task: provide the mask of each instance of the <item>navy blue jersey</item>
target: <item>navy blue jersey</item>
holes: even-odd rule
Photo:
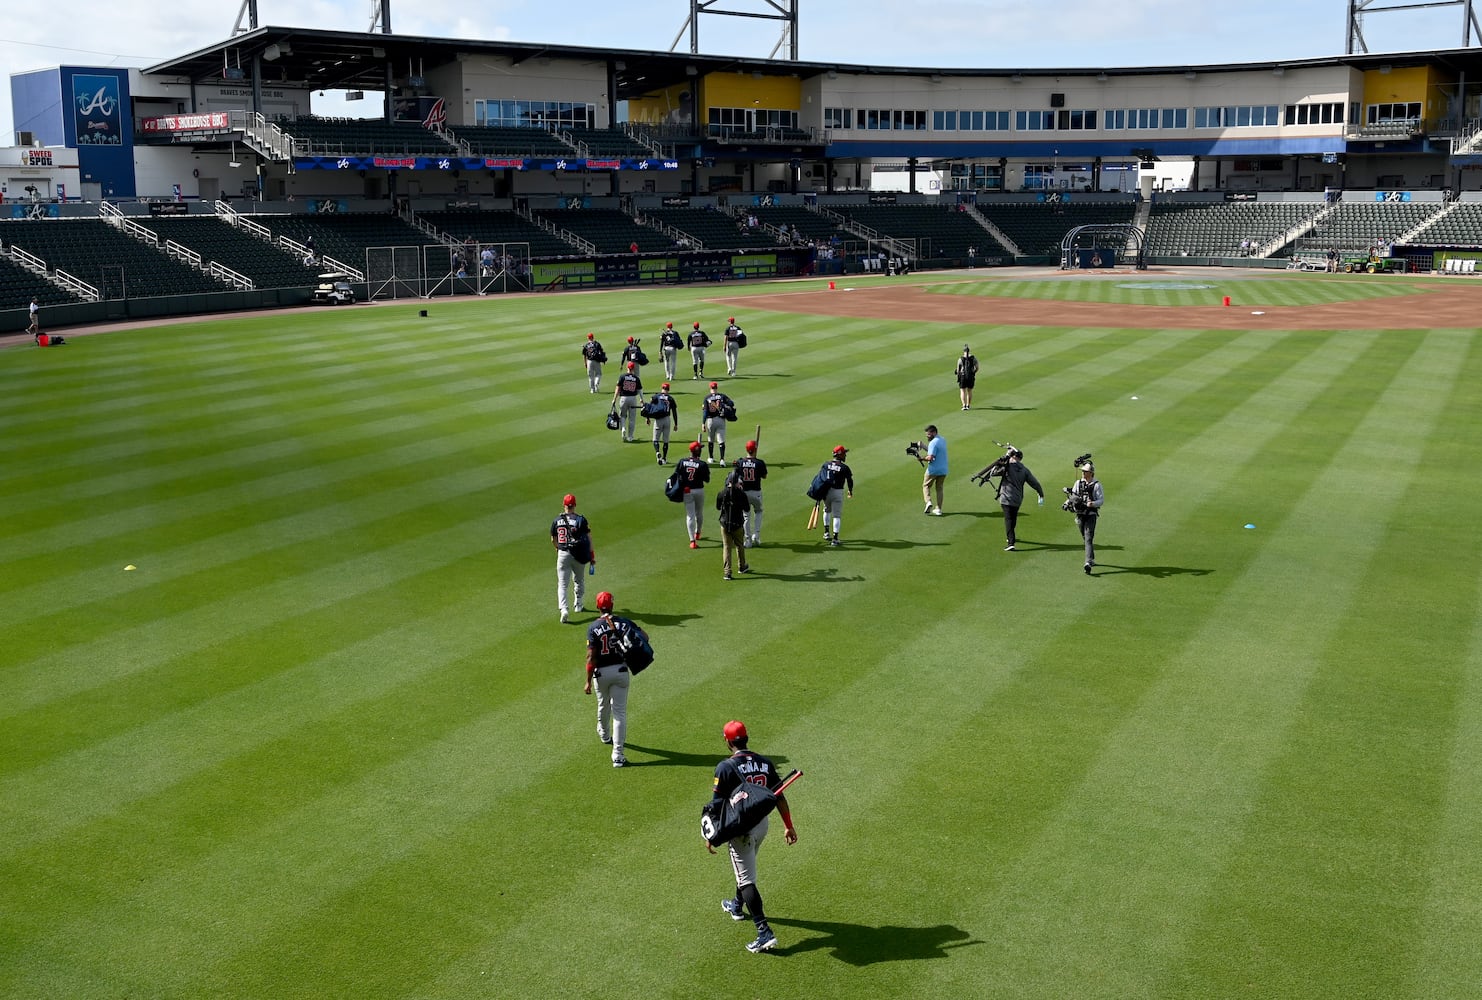
[[[686,492],[697,489],[703,489],[710,479],[710,471],[708,463],[696,458],[685,458],[676,463],[676,472]]]
[[[748,750],[738,750],[730,757],[720,762],[715,768],[713,792],[716,799],[724,799],[744,781],[763,785],[774,790],[780,783],[780,777],[774,763],[764,756]]]
[[[611,614],[600,616],[589,625],[587,633],[588,661],[595,667],[624,663],[624,659],[617,640],[620,635],[637,627],[630,620]]]
[[[589,360],[596,360],[603,356],[605,353],[600,343],[594,340],[590,340],[583,345],[582,351],[583,357]]]
[[[748,491],[760,491],[762,487],[762,481],[767,477],[767,468],[764,461],[754,457],[747,456],[737,459],[734,465],[734,474],[741,483],[744,489]]]
[[[683,341],[679,334],[671,329],[667,328],[662,332],[660,343],[662,348],[668,348],[677,349],[683,345]]]
[[[618,378],[616,389],[618,395],[624,397],[637,396],[642,392],[641,380],[635,372],[625,372]]]
[[[563,551],[571,551],[581,538],[589,534],[589,525],[585,517],[579,514],[563,512],[554,519],[551,528],[551,536],[557,548]]]
[[[702,413],[705,418],[723,418],[728,404],[734,408],[734,403],[725,395],[717,391],[707,395],[702,404]]]
[[[741,328],[732,323],[726,329],[724,333],[724,337],[727,342],[735,341],[741,336],[742,332]]]
[[[710,339],[706,333],[702,330],[696,329],[689,335],[688,342],[690,347],[708,347],[711,343]]]
[[[845,488],[852,493],[853,487],[852,472],[847,464],[840,460],[834,459],[827,462],[822,466],[820,471],[828,477],[831,488]]]

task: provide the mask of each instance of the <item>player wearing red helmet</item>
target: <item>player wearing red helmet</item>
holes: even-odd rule
[[[706,350],[712,343],[709,337],[701,328],[699,322],[695,322],[688,339],[692,360],[693,379],[703,379]]]
[[[627,700],[631,676],[623,658],[620,639],[642,631],[633,621],[613,614],[614,600],[611,592],[603,591],[597,595],[596,604],[600,616],[590,624],[587,632],[584,694],[592,694],[595,679],[597,699],[597,734],[601,742],[612,746],[612,767],[619,768],[628,765],[624,753],[627,725]]]
[[[740,481],[751,507],[747,513],[744,534],[744,545],[749,548],[759,545],[763,510],[762,482],[767,476],[766,463],[757,457],[758,443],[754,440],[748,440],[745,445],[746,455],[736,460],[734,474]]]
[[[683,498],[686,520],[686,527],[691,549],[696,549],[701,535],[704,510],[704,489],[710,478],[709,465],[700,458],[701,444],[697,441],[689,444],[689,456],[677,462],[675,474],[683,486]]]
[[[741,921],[750,916],[757,930],[757,938],[745,946],[749,952],[757,953],[775,948],[778,941],[767,920],[757,882],[757,853],[767,834],[770,816],[764,816],[755,826],[727,842],[737,887],[734,897],[722,900],[722,910],[735,921]],[[713,799],[718,806],[745,783],[761,784],[775,790],[782,783],[773,761],[748,749],[749,736],[745,724],[733,719],[723,727],[723,735],[731,754],[715,768],[713,783]],[[776,811],[783,821],[785,844],[794,845],[799,838],[784,794],[778,793]],[[707,850],[714,855],[716,849],[706,840]]]
[[[582,355],[584,359],[584,365],[589,384],[589,392],[594,394],[599,391],[602,371],[601,365],[607,361],[607,356],[600,342],[596,341],[595,334],[588,332],[586,343],[582,346]]]
[[[618,379],[613,398],[613,407],[618,413],[623,442],[631,442],[635,440],[637,416],[642,403],[642,385],[635,361],[628,361],[623,372]]]
[[[734,420],[736,416],[735,404],[729,397],[719,391],[718,383],[711,381],[709,385],[709,393],[702,402],[702,430],[708,440],[708,459],[714,463],[716,445],[719,444],[719,464],[725,466],[726,428],[727,420]]]
[[[846,496],[852,498],[853,484],[852,471],[845,461],[848,449],[840,444],[833,449],[833,457],[821,467],[820,474],[827,476],[830,486],[824,501],[824,541],[835,547],[841,545],[840,533],[843,503]]]
[[[670,391],[670,383],[666,381],[661,386],[661,390],[653,396],[648,405],[650,414],[655,414],[646,418],[652,427],[652,441],[658,466],[666,464],[671,429],[677,429],[677,405]]]
[[[723,336],[724,342],[724,352],[729,376],[735,376],[737,372],[738,357],[740,348],[745,345],[745,336],[742,330],[736,323],[735,317],[730,317]]]
[[[551,528],[552,543],[557,552],[556,566],[560,622],[565,623],[569,620],[568,589],[572,591],[575,613],[583,613],[584,583],[582,565],[589,562],[595,565],[595,554],[592,547],[589,524],[586,518],[575,511],[577,500],[572,493],[563,497],[563,512],[554,519]]]

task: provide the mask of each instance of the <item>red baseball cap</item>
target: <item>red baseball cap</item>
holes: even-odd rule
[[[563,505],[568,507],[576,505],[577,501],[575,495],[567,493],[563,498]]]
[[[627,364],[627,369],[630,371],[634,370],[636,366],[636,362],[630,361]]]
[[[748,440],[745,444],[745,448],[746,452],[755,454],[758,444],[755,440]]]
[[[693,327],[698,330],[700,326],[700,324],[698,321],[693,323]]]
[[[733,317],[735,316],[729,317],[728,322],[732,323],[733,325],[735,322],[735,317]]]
[[[661,386],[662,389],[666,390],[670,388],[670,382],[664,382]]]
[[[700,442],[696,441],[689,444],[689,451],[693,454],[698,454],[702,447]]]
[[[598,594],[596,600],[596,607],[601,611],[611,611],[614,605],[614,600],[613,596],[610,592],[604,591]]]
[[[627,339],[628,344],[629,343],[633,343],[634,342],[634,338],[630,335]]]
[[[847,453],[847,448],[842,445],[837,445],[833,450],[833,454],[838,455]]]
[[[666,323],[666,327],[668,328],[672,328],[673,326],[673,322],[672,321]]]
[[[713,381],[709,383],[709,389],[718,389],[718,383]]]
[[[594,333],[589,332],[587,336],[589,340],[594,339]]]
[[[748,734],[745,724],[738,720],[733,720],[726,723],[723,729],[724,736],[727,742],[731,742],[739,738],[747,738]]]

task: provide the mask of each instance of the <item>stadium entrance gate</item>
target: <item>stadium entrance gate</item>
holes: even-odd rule
[[[1108,268],[1123,263],[1131,263],[1137,270],[1145,270],[1147,266],[1142,232],[1136,225],[1128,223],[1082,225],[1070,230],[1063,239],[1061,249],[1061,269]]]

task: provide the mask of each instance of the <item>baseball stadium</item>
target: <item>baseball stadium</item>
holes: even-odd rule
[[[255,10],[222,42],[139,68],[67,65],[10,76],[17,134],[0,179],[0,457],[0,995],[7,997],[540,997],[1453,998],[1481,996],[1482,581],[1468,506],[1481,491],[1482,62],[1470,0],[1460,0],[1469,30],[1459,48],[1247,64],[946,70],[798,60],[796,3],[776,5],[784,44],[765,59],[576,46],[393,34],[388,4],[369,33],[258,26]],[[796,844],[775,817],[755,863],[773,944],[729,909],[740,867],[707,852],[700,824],[734,721],[784,774]],[[675,458],[702,437],[701,402],[713,380],[738,411],[693,539],[645,422],[632,443],[612,433],[621,351],[630,338],[653,358],[632,372],[676,399]],[[655,656],[628,693],[623,767],[582,683],[599,590],[648,635]],[[715,496],[747,439],[769,468],[748,573],[724,574]],[[571,621],[552,595],[554,519],[566,505],[590,521],[593,555]],[[712,347],[708,372],[665,376],[658,345],[664,328],[746,331],[732,374]],[[975,476],[1011,448],[1032,471],[1014,543],[995,489]],[[854,483],[834,527],[806,495],[821,465],[846,452]],[[930,424],[949,450],[939,517],[908,448]],[[1106,491],[1091,555],[1067,499],[1085,462]],[[313,115],[310,99],[324,90],[380,96],[371,120]],[[953,366],[966,350],[982,362],[971,407],[961,403]],[[612,354],[593,391],[583,349],[589,334]]]

